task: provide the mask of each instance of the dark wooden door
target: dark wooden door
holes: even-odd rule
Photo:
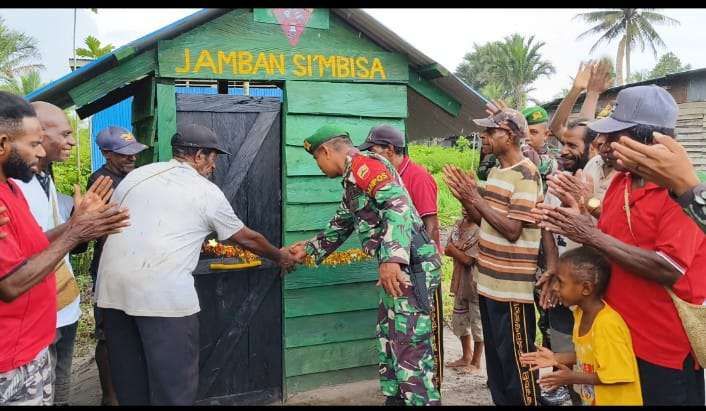
[[[259,268],[235,271],[211,271],[208,267],[211,260],[202,256],[194,276],[201,307],[200,318],[200,377],[197,404],[255,404],[282,401],[282,295],[279,269],[268,261]],[[177,94],[177,124],[194,123],[210,127],[219,137],[232,156],[219,155],[213,180],[223,191],[241,220],[249,227],[261,233],[275,246],[280,247],[282,228],[280,103],[277,98],[220,95],[195,95]]]

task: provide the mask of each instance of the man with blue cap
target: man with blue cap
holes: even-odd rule
[[[138,154],[149,147],[137,141],[131,132],[124,128],[116,126],[108,126],[99,132],[96,138],[96,142],[107,162],[90,176],[87,184],[89,188],[100,176],[109,176],[112,180],[112,188],[115,189],[125,176],[134,169]],[[103,328],[102,314],[101,309],[94,305],[95,331],[96,342],[95,357],[101,384],[102,394],[101,405],[118,405],[114,389],[111,380],[107,348]],[[95,287],[98,267],[105,239],[97,239],[94,248],[94,253],[89,270]]]
[[[704,300],[700,284],[704,268],[697,257],[705,237],[701,230],[685,215],[666,189],[630,172],[621,163],[616,163],[617,173],[604,197],[601,214],[596,226],[578,198],[563,196],[564,206],[574,209],[541,205],[540,226],[596,249],[612,261],[611,277],[605,293],[605,302],[618,312],[628,326],[635,354],[619,354],[627,359],[633,355],[637,358],[637,375],[629,375],[629,370],[609,377],[611,381],[626,381],[639,377],[644,405],[704,405],[704,377],[668,289],[681,299],[700,306]],[[628,87],[618,93],[614,112],[608,117],[589,123],[588,127],[604,136],[608,145],[626,138],[648,145],[654,144],[653,137],[660,134],[674,136],[679,109],[673,97],[658,85]],[[573,384],[570,378],[559,383]],[[609,156],[615,159],[615,151],[610,151]]]

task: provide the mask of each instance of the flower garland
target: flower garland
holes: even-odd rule
[[[343,251],[335,251],[325,258],[320,265],[335,266],[351,264],[355,262],[370,260],[373,258],[358,248]],[[308,267],[316,267],[315,260],[313,256],[308,255],[305,259],[304,264]]]
[[[216,257],[236,258],[240,260],[244,263],[250,263],[261,262],[260,257],[253,253],[238,246],[220,244],[215,240],[211,239],[203,245],[202,250],[205,254]],[[325,258],[320,265],[335,266],[345,265],[363,261],[371,260],[373,258],[358,248],[343,251],[335,251]],[[308,255],[305,259],[304,264],[308,267],[316,267],[315,260],[313,256]]]
[[[218,243],[216,240],[211,239],[203,245],[202,250],[205,254],[216,257],[236,258],[245,263],[250,263],[261,262],[260,257],[249,251],[237,246],[226,245]]]

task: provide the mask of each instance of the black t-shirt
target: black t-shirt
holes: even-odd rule
[[[119,175],[113,172],[104,165],[97,170],[88,178],[87,189],[101,176],[109,176],[112,180],[112,187],[114,190],[117,186],[126,175]],[[93,285],[95,288],[98,266],[105,239],[101,238],[95,241],[94,252],[89,270],[93,281]]]
[[[564,334],[572,335],[574,323],[573,313],[566,307],[562,305],[557,305],[547,311],[550,327]]]

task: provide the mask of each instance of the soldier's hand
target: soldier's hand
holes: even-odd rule
[[[379,282],[375,285],[382,285],[388,295],[395,297],[401,297],[402,295],[401,285],[410,286],[411,283],[407,275],[403,273],[399,264],[397,263],[381,263],[379,266]]]
[[[9,222],[9,218],[4,214],[7,210],[4,206],[0,206],[0,226],[2,226],[8,223]],[[7,235],[5,232],[1,231],[0,230],[0,239],[4,239]]]
[[[279,266],[283,269],[283,273],[288,272],[295,270],[296,264],[300,262],[296,259],[294,254],[292,254],[288,248],[281,248],[280,251],[280,257],[278,261]]]
[[[297,262],[298,264],[302,264],[307,256],[305,248],[306,241],[300,241],[290,245],[287,249],[288,251]]]

